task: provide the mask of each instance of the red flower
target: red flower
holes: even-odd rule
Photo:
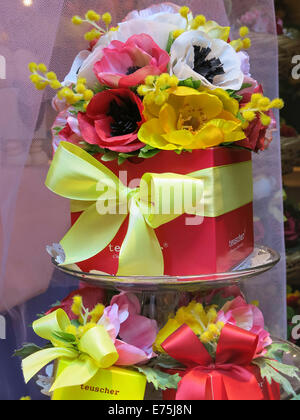
[[[257,152],[265,150],[272,141],[272,130],[270,130],[270,127],[267,127],[262,124],[259,116],[257,116],[255,120],[251,122],[245,132],[247,139],[237,142],[236,145],[244,147]],[[251,99],[252,94],[259,93],[263,94],[263,89],[260,84],[252,93],[245,93],[241,102],[241,107],[242,107],[249,103]],[[275,122],[274,117],[272,111],[269,111],[267,114],[272,118],[272,123],[274,129]]]
[[[101,84],[107,85],[113,87],[132,87],[143,83],[148,75],[159,75],[167,71],[167,67],[170,60],[169,54],[160,48],[149,35],[143,34],[138,35],[134,35],[128,39],[126,43],[119,41],[112,41],[108,48],[103,49],[103,58],[94,65],[94,71]]]
[[[137,132],[144,121],[143,114],[143,105],[138,96],[128,89],[115,89],[111,90],[106,90],[94,96],[89,105],[86,114],[79,113],[78,118],[80,130],[85,141],[90,144],[94,144],[106,149],[113,151],[125,153],[132,152],[140,149],[145,145],[138,140]]]
[[[105,297],[105,291],[100,288],[87,285],[82,285],[79,289],[74,291],[67,296],[61,303],[61,304],[51,309],[46,315],[51,313],[59,309],[63,309],[67,314],[69,316],[70,320],[74,320],[78,318],[78,316],[74,315],[71,310],[73,303],[73,298],[76,296],[81,296],[83,301],[83,305],[90,311],[92,311],[96,305],[103,302]]]

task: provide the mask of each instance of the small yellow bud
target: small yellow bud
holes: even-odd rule
[[[179,79],[174,75],[170,77],[169,82],[170,87],[177,87],[179,83]]]
[[[254,93],[256,94],[253,94],[251,98],[251,103],[254,105],[252,106],[256,106],[258,103],[263,97],[263,95],[259,93]]]
[[[89,10],[86,14],[85,16],[87,20],[94,21],[95,21],[95,22],[100,20],[101,16],[94,11],[93,10]]]
[[[258,300],[255,300],[251,302],[252,305],[258,307],[259,307],[260,304]]]
[[[28,64],[28,67],[29,71],[33,73],[34,72],[38,70],[38,65],[36,63],[32,62]]]
[[[82,297],[80,296],[75,296],[73,299],[73,304],[71,310],[74,314],[75,315],[79,316],[81,315],[82,305]]]
[[[66,333],[69,334],[76,336],[77,334],[77,328],[73,325],[69,325],[65,330]]]
[[[106,25],[107,26],[109,26],[110,25],[112,21],[112,17],[110,13],[106,13],[102,15],[102,19]]]
[[[206,19],[204,15],[200,15],[196,16],[192,23],[192,29],[197,29],[201,26],[204,26],[206,23]]]
[[[285,105],[283,100],[279,98],[278,98],[276,99],[275,99],[271,102],[270,106],[271,108],[282,109]]]
[[[245,49],[249,49],[251,47],[252,43],[250,38],[246,38],[242,41],[243,45],[244,50]]]
[[[119,29],[119,27],[112,27],[111,26],[110,31],[114,32],[117,32]]]
[[[240,31],[240,36],[242,37],[246,37],[249,33],[249,28],[247,26],[243,26],[242,28],[241,26],[239,33]]]
[[[78,84],[82,84],[86,85],[87,81],[85,78],[79,78],[77,82]]]
[[[260,120],[261,118],[261,123],[265,126],[266,126],[270,125],[271,121],[271,117],[265,114],[261,114]]]
[[[177,30],[173,31],[173,38],[176,39],[184,33],[186,31],[183,29],[179,29],[181,30]]]
[[[244,45],[242,40],[240,39],[236,39],[238,40],[234,40],[230,42],[230,45],[238,52],[242,50],[240,49],[242,49]]]
[[[245,130],[249,127],[249,122],[245,121],[247,122],[242,123],[242,129]]]
[[[182,17],[187,18],[190,11],[189,7],[185,6],[184,6],[180,9],[180,13]]]
[[[162,92],[158,94],[157,93],[155,100],[155,104],[159,106],[161,106],[165,103],[167,99],[166,95]]]
[[[255,112],[251,111],[245,111],[244,110],[243,115],[246,120],[246,121],[250,122],[255,121],[253,120],[257,117],[256,116]]]
[[[146,96],[149,92],[150,91],[149,88],[145,85],[140,85],[137,90],[138,95],[141,96]]]
[[[214,338],[210,332],[207,331],[203,333],[200,337],[201,342],[205,343],[203,344],[211,342],[213,339]]]
[[[74,16],[72,19],[72,23],[75,25],[81,25],[83,23],[83,19],[79,16]]]
[[[48,80],[57,80],[57,75],[53,72],[49,72],[45,74],[47,75],[46,76]]]
[[[151,92],[145,96],[144,101],[146,105],[150,105],[154,103],[155,101],[155,96],[154,92]]]
[[[258,108],[262,110],[267,109],[270,105],[271,102],[269,98],[265,97],[261,99],[260,99],[257,106],[258,106]]]
[[[219,330],[215,324],[210,324],[208,327],[209,334],[210,332],[214,337],[218,337],[220,333]]]
[[[91,31],[86,33],[85,35],[85,39],[90,42],[96,40],[94,39],[99,39],[101,37],[101,33],[95,29],[94,29]]]
[[[94,92],[91,90],[87,89],[87,91],[86,89],[83,95],[84,95],[84,100],[86,101],[90,101],[94,96]]]
[[[35,85],[36,89],[39,90],[44,90],[49,84],[48,82],[44,81],[39,81],[41,82],[37,82]]]
[[[52,80],[54,81],[50,81],[50,87],[55,90],[60,89],[62,85],[61,84],[58,80]]]
[[[47,71],[47,66],[43,63],[42,63],[38,65],[38,70],[42,73],[46,73]]]
[[[154,84],[155,80],[155,76],[153,76],[149,75],[151,76],[147,76],[145,80],[145,84],[148,86],[152,87]]]
[[[86,86],[84,84],[80,83],[78,83],[76,87],[76,91],[81,94],[83,94],[86,90]]]
[[[31,401],[32,400],[30,396],[28,396],[20,398],[20,401]]]
[[[30,76],[30,80],[33,81],[31,82],[35,84],[41,81],[39,80],[41,79],[39,75],[37,74],[33,74]]]

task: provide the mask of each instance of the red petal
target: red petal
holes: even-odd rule
[[[82,134],[82,136],[85,141],[90,144],[99,144],[100,140],[97,134],[92,121],[85,115],[87,114],[79,113],[78,116],[79,127]]]

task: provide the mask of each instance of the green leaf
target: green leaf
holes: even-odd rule
[[[178,389],[178,385],[181,380],[180,376],[178,374],[174,375],[171,375],[162,371],[158,369],[154,369],[150,367],[142,366],[134,366],[134,368],[138,370],[138,371],[146,376],[148,383],[152,383],[154,386],[156,390]]]
[[[119,156],[118,159],[118,165],[120,166],[128,159]]]
[[[243,89],[247,89],[250,88],[254,85],[250,83],[244,83],[241,88],[240,91],[245,90]]]
[[[261,358],[253,361],[253,365],[259,366],[262,378],[267,380],[270,385],[271,385],[273,381],[280,385],[288,395],[292,395],[294,398],[297,397],[295,393],[292,385],[287,377],[293,379],[297,379],[300,383],[300,378],[299,374],[300,372],[298,368],[280,363],[276,361],[265,358]]]
[[[105,162],[110,162],[116,160],[118,157],[118,153],[111,151],[107,152],[101,157],[101,159],[104,163]]]
[[[75,344],[76,342],[76,338],[73,334],[69,334],[64,332],[54,332],[53,334],[52,332],[52,337],[56,340],[60,341],[67,344]]]
[[[150,363],[150,367],[156,368],[159,367],[166,369],[180,369],[184,368],[185,369],[184,365],[183,365],[179,362],[167,354],[160,354],[151,362]]]
[[[39,351],[49,348],[53,347],[52,346],[50,343],[46,345],[46,346],[42,348],[32,343],[25,343],[21,349],[15,351],[13,355],[13,357],[19,357],[23,360],[28,357],[38,352]]]
[[[192,88],[198,90],[202,84],[201,81],[194,81],[192,77],[189,78],[179,82],[179,86],[182,86]]]
[[[56,126],[58,127],[54,127],[53,130],[53,132],[54,130],[56,135],[57,135],[63,130],[64,130],[65,127]]]
[[[151,158],[157,155],[162,150],[151,148],[153,149],[146,150],[144,148],[140,150],[138,157],[142,158],[147,159]]]
[[[225,298],[222,296],[222,292],[221,292],[217,294],[211,299],[210,305],[215,305],[219,308],[218,309],[224,308],[223,307],[227,302],[232,301],[235,299],[234,296],[231,296],[227,298]]]
[[[292,320],[296,314],[296,310],[295,312],[294,308],[288,306],[287,308],[287,312],[288,320],[292,321]]]
[[[173,36],[173,32],[170,32],[167,45],[166,50],[170,55],[171,48],[175,40]]]
[[[290,344],[286,343],[273,343],[272,345],[268,347],[268,352],[266,356],[266,358],[270,359],[274,359],[280,362],[281,362],[284,354],[290,352],[291,352],[291,348]]]

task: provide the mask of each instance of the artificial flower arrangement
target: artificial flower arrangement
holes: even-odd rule
[[[44,367],[56,359],[54,374],[47,378],[39,375],[37,383],[43,387],[43,393],[55,400],[115,400],[122,399],[143,400],[147,381],[163,392],[164,399],[191,400],[280,400],[280,385],[289,394],[295,394],[288,378],[299,378],[299,369],[282,364],[282,355],[291,349],[287,344],[274,343],[265,328],[263,315],[257,306],[247,304],[241,295],[234,297],[218,291],[205,298],[195,300],[179,308],[176,314],[171,314],[165,326],[159,330],[156,322],[141,315],[141,308],[138,298],[131,294],[123,293],[113,296],[107,308],[101,302],[104,298],[99,289],[89,286],[83,286],[54,307],[45,315],[33,323],[33,328],[37,335],[49,341],[43,350],[33,344],[27,344],[15,354],[23,358],[23,372],[27,383]]]
[[[90,45],[76,57],[70,72],[62,83],[42,64],[30,63],[31,80],[39,90],[49,86],[59,91],[52,103],[59,113],[52,129],[54,157],[46,184],[51,191],[71,200],[72,228],[59,245],[49,248],[50,253],[60,265],[76,264],[78,269],[88,273],[92,271],[122,276],[143,275],[147,276],[178,275],[186,276],[227,271],[251,254],[253,250],[253,224],[251,151],[264,150],[272,140],[275,123],[272,108],[282,109],[283,101],[278,99],[271,100],[264,96],[262,86],[250,76],[249,56],[244,50],[251,46],[248,27],[241,27],[239,39],[230,39],[230,27],[223,27],[201,15],[194,16],[189,8],[165,3],[144,10],[131,12],[117,27],[111,27],[111,14],[101,15],[90,9],[84,17],[76,16],[72,19],[75,25],[89,24],[93,29],[84,36]],[[187,193],[194,205],[185,206],[183,196],[190,188],[198,193]],[[180,193],[170,198],[170,191],[177,189]],[[112,212],[120,203],[124,211]],[[211,247],[202,247],[209,236]],[[106,204],[106,213],[98,211]],[[163,214],[163,208],[170,208]]]

